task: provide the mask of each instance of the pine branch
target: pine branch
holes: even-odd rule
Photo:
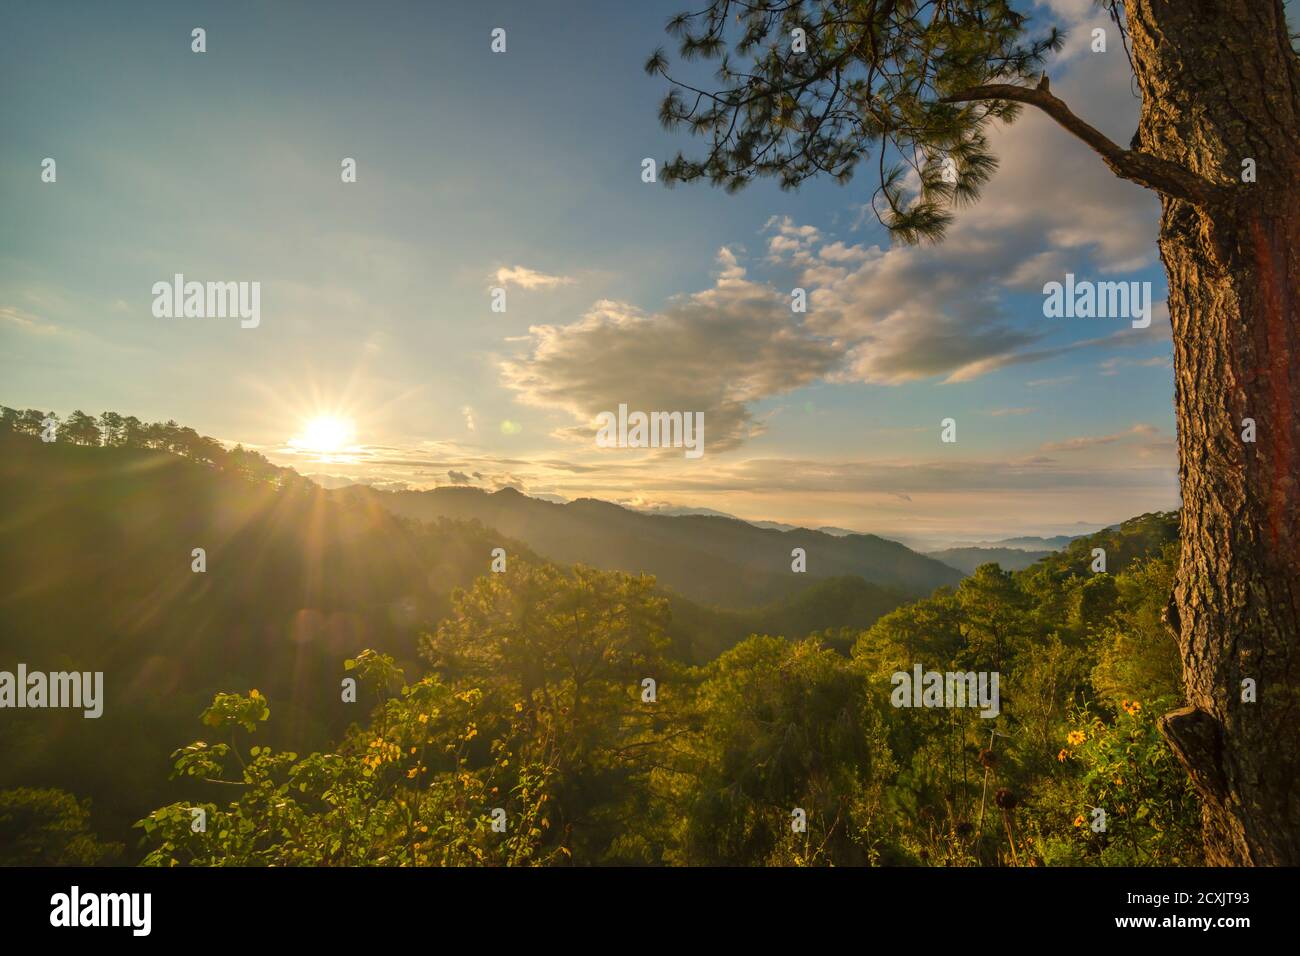
[[[1225,188],[1177,164],[1134,149],[1124,149],[1071,111],[1065,102],[1043,87],[1035,88],[1006,84],[988,84],[959,91],[942,98],[944,103],[965,103],[983,101],[1013,101],[1032,105],[1043,111],[1067,131],[1091,147],[1118,176],[1173,197],[1185,200],[1199,206],[1208,205],[1224,196]]]

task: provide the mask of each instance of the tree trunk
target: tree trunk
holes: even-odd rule
[[[1159,246],[1169,280],[1169,306],[1173,330],[1181,491],[1181,558],[1167,619],[1179,638],[1188,707],[1165,716],[1161,727],[1203,798],[1207,863],[1300,866],[1300,318],[1300,70],[1287,36],[1281,0],[1126,0],[1134,64],[1143,99],[1138,141],[1143,151],[1178,163],[1223,187],[1222,196],[1200,206],[1164,196]],[[1254,159],[1258,182],[1242,182],[1243,161]],[[1257,701],[1242,700],[1247,678],[1257,687]],[[1255,422],[1255,441],[1248,440],[1246,419]]]

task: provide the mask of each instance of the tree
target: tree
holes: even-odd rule
[[[140,448],[144,447],[146,435],[145,427],[136,416],[128,416],[122,419],[119,437],[120,443],[123,447],[132,448]]]
[[[217,786],[226,804],[189,800],[160,807],[138,822],[148,849],[143,865],[404,866],[532,865],[549,863],[562,852],[542,847],[550,829],[550,768],[515,753],[501,740],[475,760],[483,695],[473,688],[458,693],[429,677],[407,684],[391,658],[364,651],[345,665],[382,697],[367,727],[353,727],[333,752],[303,756],[256,743],[243,752],[239,741],[270,718],[269,702],[255,689],[246,696],[220,692],[202,715],[203,723],[224,742],[197,741],[173,753],[174,775],[196,785]],[[502,833],[493,826],[498,811],[510,824]],[[396,697],[374,683],[401,685]]]
[[[107,447],[114,447],[124,444],[124,435],[123,430],[125,421],[121,415],[112,411],[106,411],[101,414],[99,421],[103,444]]]
[[[42,433],[44,427],[43,422],[48,418],[53,418],[57,424],[57,416],[52,412],[46,413],[36,409],[29,409],[23,411],[17,420],[15,428],[20,433],[38,436]]]
[[[680,825],[686,863],[712,865],[863,865],[874,861],[879,839],[883,783],[894,769],[882,726],[879,701],[868,692],[866,676],[836,652],[820,647],[815,637],[795,644],[781,638],[754,635],[712,662],[700,691],[700,711],[706,724],[694,747],[696,783],[689,791]]]
[[[80,410],[75,410],[68,418],[61,430],[61,435],[72,443],[82,445],[99,445],[101,436],[95,418]]]
[[[1142,100],[1140,126],[1127,149],[1111,141],[1054,95],[1041,65],[1062,40],[1055,29],[1033,37],[1009,0],[714,0],[704,10],[669,21],[683,58],[719,58],[719,91],[675,79],[661,50],[645,66],[672,82],[659,116],[669,128],[684,125],[710,142],[704,159],[676,158],[665,167],[665,182],[707,179],[735,190],[757,176],[776,176],[787,189],[820,174],[846,181],[874,148],[878,153],[877,216],[904,241],[940,239],[954,204],[975,199],[995,164],[984,133],[991,122],[1013,120],[1022,104],[1041,110],[1095,153],[1116,175],[1155,191],[1162,204],[1159,246],[1169,280],[1182,500],[1180,564],[1166,619],[1179,638],[1188,706],[1164,716],[1160,728],[1189,772],[1204,802],[1205,855],[1211,864],[1300,864],[1300,724],[1293,717],[1300,695],[1290,670],[1300,645],[1300,338],[1300,182],[1300,60],[1290,41],[1281,0],[1103,0],[1125,42]],[[1259,687],[1258,704],[1241,700],[1246,677]],[[905,188],[909,166],[920,185],[914,198]],[[1254,440],[1244,440],[1245,419],[1253,420]],[[796,52],[795,29],[804,31],[803,53]]]
[[[444,680],[481,688],[487,704],[496,703],[535,742],[521,752],[546,751],[545,763],[555,769],[553,819],[565,834],[565,845],[584,860],[622,862],[616,856],[628,842],[629,820],[639,818],[627,802],[641,800],[650,768],[666,761],[657,753],[681,733],[671,725],[676,709],[678,669],[665,660],[667,601],[654,593],[654,579],[600,571],[580,565],[568,570],[549,564],[533,565],[512,557],[506,572],[481,575],[470,589],[454,591],[452,611],[435,632],[422,639],[422,653]],[[646,698],[645,679],[655,681],[655,699]],[[497,732],[485,724],[484,736]]]

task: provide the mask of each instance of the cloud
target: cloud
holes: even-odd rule
[[[571,284],[577,281],[572,277],[547,274],[521,266],[498,268],[494,275],[496,282],[502,286],[514,286],[525,289],[548,289]]]
[[[859,261],[868,257],[869,253],[862,245],[847,246],[843,241],[836,241],[822,246],[818,251],[818,257],[827,262],[837,263]]]
[[[1142,360],[1127,359],[1117,356],[1104,360],[1099,365],[1101,376],[1113,376],[1118,374],[1121,368],[1126,367],[1151,368],[1172,368],[1172,362],[1168,356],[1158,356]]]
[[[452,484],[459,485],[467,485],[471,483],[471,479],[469,475],[463,472],[454,470],[447,471],[448,477]]]
[[[0,319],[22,332],[35,335],[60,335],[67,334],[60,327],[33,314],[12,306],[0,306]]]
[[[990,145],[1000,164],[978,203],[959,212],[944,241],[931,246],[848,247],[839,242],[808,250],[806,243],[781,259],[800,271],[801,284],[812,287],[807,323],[814,332],[844,341],[851,349],[849,376],[867,383],[895,384],[944,374],[949,382],[968,381],[1012,365],[1039,361],[1082,348],[1122,346],[1134,336],[1100,337],[1065,347],[1040,344],[1060,329],[1032,313],[1027,323],[1008,313],[1007,292],[1041,293],[1042,283],[1071,271],[1081,275],[1125,273],[1154,265],[1159,206],[1154,194],[1114,176],[1091,150],[1038,111],[1026,108],[1016,124],[990,128]],[[1056,84],[1056,90],[1079,114],[1105,126],[1124,143],[1136,123],[1138,103],[1130,94],[1128,64],[1121,54],[1072,71]],[[779,238],[796,234],[794,223],[777,222]],[[1072,22],[1080,16],[1078,4],[1062,4]],[[786,243],[768,250],[782,254]]]
[[[1077,379],[1077,375],[1068,375],[1063,376],[1031,380],[1025,383],[1026,387],[1034,388],[1038,387],[1058,385],[1071,383]]]
[[[944,242],[930,246],[848,244],[785,215],[768,218],[765,263],[792,272],[809,294],[807,314],[792,315],[788,287],[752,279],[733,249],[725,247],[718,254],[719,271],[713,288],[675,297],[653,314],[618,301],[601,300],[573,323],[530,327],[523,355],[500,362],[501,380],[525,404],[561,412],[572,422],[557,433],[590,442],[596,415],[625,403],[634,411],[702,411],[708,452],[735,448],[765,430],[754,404],[820,381],[894,385],[936,377],[947,383],[967,382],[1012,366],[1039,362],[1085,350],[1108,350],[1169,340],[1167,308],[1155,308],[1151,329],[1123,327],[1062,344],[1063,333],[1079,327],[1044,318],[1034,305],[1015,314],[1009,296],[1027,291],[1040,295],[1043,282],[1068,270],[1081,275],[1131,272],[1154,264],[1159,205],[1153,194],[1115,177],[1092,151],[1037,111],[1027,109],[1016,124],[990,129],[991,146],[1001,163],[978,204],[959,213]],[[1106,126],[1132,128],[1137,115],[1124,56],[1103,58],[1057,81],[1056,90],[1080,114]],[[1077,4],[1061,4],[1073,23],[1083,16]]]
[[[535,326],[530,329],[531,349],[526,356],[501,363],[502,381],[527,404],[564,411],[576,424],[562,433],[590,443],[595,436],[594,417],[625,402],[630,410],[703,412],[706,454],[731,448],[762,432],[764,425],[751,410],[753,403],[820,381],[841,364],[841,350],[831,341],[810,334],[791,311],[789,296],[765,284],[752,282],[730,248],[718,252],[719,275],[713,288],[673,299],[661,312],[646,314],[628,304],[605,300],[596,303],[581,320],[565,326]]]
[[[1137,424],[1122,432],[1099,436],[1081,436],[1062,441],[1045,443],[1039,450],[1046,452],[1077,451],[1115,443],[1134,436],[1152,435],[1157,434],[1159,430],[1154,426],[1147,424]]]
[[[821,237],[820,231],[812,225],[797,225],[789,215],[781,217],[773,216],[765,223],[762,231],[767,232],[775,230],[776,234],[770,237],[768,243],[769,257],[774,261],[786,256],[792,257],[795,261],[804,262],[810,261],[810,249]]]
[[[464,423],[467,430],[473,433],[476,429],[476,423],[474,409],[469,404],[462,407],[461,412],[464,417]]]

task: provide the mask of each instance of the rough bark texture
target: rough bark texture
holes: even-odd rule
[[[1127,0],[1125,5],[1143,104],[1137,146],[1144,152],[1180,164],[1224,188],[1204,203],[1163,196],[1160,251],[1167,271],[1174,345],[1182,510],[1180,567],[1168,619],[1179,637],[1188,707],[1165,716],[1161,726],[1203,796],[1207,859],[1212,864],[1300,865],[1300,70],[1288,38],[1281,0]],[[1242,183],[1242,162],[1249,157],[1257,164],[1258,182]],[[1242,681],[1256,681],[1258,702],[1242,702]],[[1256,421],[1256,442],[1243,441],[1243,419]]]

